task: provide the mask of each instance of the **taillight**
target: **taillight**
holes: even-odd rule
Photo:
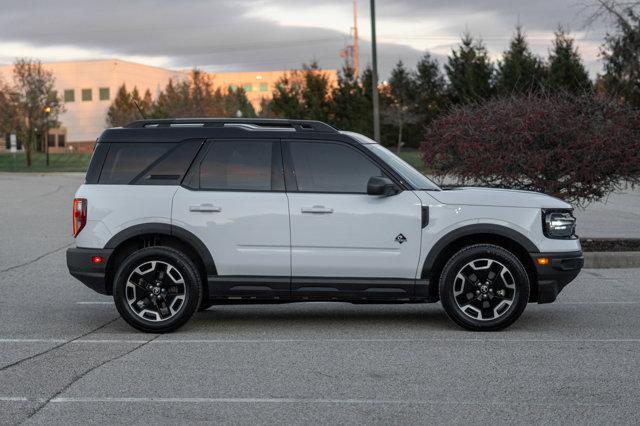
[[[87,200],[83,198],[75,198],[73,202],[73,234],[75,238],[79,234],[86,224],[87,218]]]

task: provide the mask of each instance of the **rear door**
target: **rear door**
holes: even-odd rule
[[[292,269],[292,294],[317,295],[339,291],[349,293],[356,297],[405,297],[412,294],[420,250],[421,206],[419,198],[411,191],[406,190],[388,197],[367,195],[367,181],[374,176],[388,176],[374,160],[358,148],[344,142],[291,140],[286,142],[287,167],[292,169],[297,188],[288,188],[291,221]]]
[[[281,147],[278,140],[251,139],[209,140],[204,152],[196,160],[182,186],[175,195],[173,203],[173,223],[191,232],[200,238],[210,250],[215,263],[218,276],[209,278],[212,296],[239,296],[246,295],[271,297],[289,295],[290,263],[290,237],[288,203],[284,187]]]

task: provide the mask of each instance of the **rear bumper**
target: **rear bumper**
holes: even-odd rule
[[[103,294],[111,294],[111,289],[107,288],[105,279],[107,262],[113,251],[112,249],[68,248],[66,254],[67,264],[70,274],[88,287],[97,292]],[[103,258],[103,262],[95,264],[91,261],[94,256],[99,256]]]
[[[585,263],[582,251],[576,251],[574,252],[546,253],[532,253],[530,254],[536,267],[538,286],[538,291],[536,301],[539,303],[550,303],[556,300],[557,296],[563,289],[568,284],[576,278]],[[536,260],[543,257],[549,259],[548,265],[539,265]]]

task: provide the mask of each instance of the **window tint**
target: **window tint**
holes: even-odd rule
[[[284,189],[279,143],[268,141],[257,141],[236,140],[232,141],[214,141],[200,166],[200,189],[217,190],[274,191]]]
[[[366,193],[368,180],[374,176],[383,176],[381,169],[364,155],[355,149],[343,144],[320,142],[291,142],[289,146],[293,162],[299,191],[308,192],[355,193]]]
[[[99,183],[104,184],[127,184],[167,151],[175,146],[175,144],[162,143],[158,144],[150,143],[113,143],[111,145],[100,176]]]
[[[175,185],[179,184],[194,158],[203,141],[201,140],[189,140],[179,144],[173,149],[162,156],[135,178],[134,184],[153,185]]]

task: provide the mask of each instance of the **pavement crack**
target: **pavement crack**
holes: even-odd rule
[[[112,319],[96,328],[89,331],[70,340],[65,341],[50,348],[44,351],[35,354],[25,358],[19,360],[7,365],[0,368],[0,372],[1,372],[18,365],[51,352],[64,346],[75,341],[83,338],[104,328],[118,320],[121,317],[117,317]]]
[[[157,339],[161,335],[159,334],[152,338],[121,354],[109,358],[77,375],[68,383],[59,390],[46,399],[37,407],[36,407],[22,423],[24,423],[32,418],[45,408],[51,401],[68,390],[77,382],[92,372],[113,361],[116,361],[147,345]]]
[[[74,244],[72,242],[45,253],[31,260],[21,264],[16,265],[0,270],[0,273],[4,273],[30,265],[40,260],[45,257],[62,250],[67,248]]]

